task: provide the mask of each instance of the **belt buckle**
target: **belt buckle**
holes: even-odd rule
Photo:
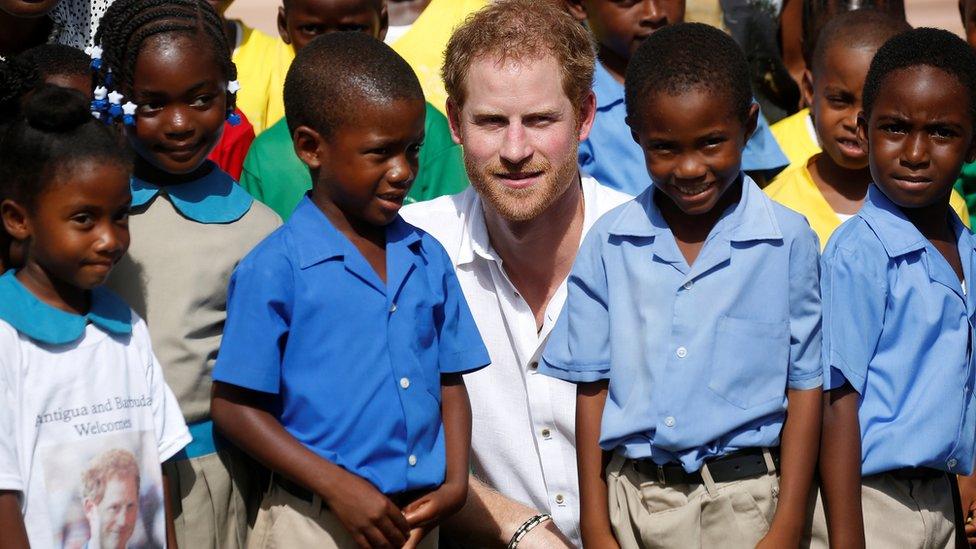
[[[667,483],[663,465],[656,465],[656,470],[658,483],[662,485],[666,485]]]

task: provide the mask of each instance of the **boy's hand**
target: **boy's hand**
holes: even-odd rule
[[[965,522],[965,532],[968,543],[971,547],[976,546],[976,519],[973,518],[976,513],[976,476],[957,476],[959,490],[962,509],[962,515]]]
[[[404,517],[411,528],[427,527],[427,531],[437,525],[444,519],[456,513],[464,504],[467,494],[467,485],[448,481],[443,484],[438,488],[424,495],[407,505],[403,510]]]
[[[388,498],[377,490],[369,481],[345,471],[341,481],[332,484],[328,497],[323,497],[325,502],[359,546],[365,549],[374,548],[402,548],[410,534],[410,528],[399,508]]]

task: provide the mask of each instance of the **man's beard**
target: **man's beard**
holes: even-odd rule
[[[480,166],[466,156],[464,159],[466,170],[471,184],[482,198],[504,218],[510,221],[527,221],[537,217],[549,208],[576,179],[577,167],[577,152],[575,148],[555,170],[550,162],[544,159],[530,162],[520,166],[515,170],[506,169],[498,161],[491,161],[486,165]],[[531,187],[517,189],[508,187],[497,181],[495,175],[514,171],[524,172],[543,172],[542,180]]]

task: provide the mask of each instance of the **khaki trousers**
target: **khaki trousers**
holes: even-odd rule
[[[357,545],[335,515],[323,506],[318,496],[314,496],[312,503],[296,497],[283,489],[275,482],[271,482],[270,487],[262,501],[252,533],[247,542],[247,549],[286,549],[305,548],[328,549],[358,549]],[[422,549],[436,549],[438,545],[438,530],[434,529],[418,546]]]
[[[954,506],[948,477],[925,479],[901,479],[884,473],[867,477],[862,480],[862,509],[866,547],[870,549],[938,549],[955,547]],[[814,487],[815,500],[810,535],[800,546],[816,549],[827,549],[829,545],[824,507],[820,491]]]
[[[167,461],[164,465],[170,490],[171,504],[174,508],[174,526],[179,547],[191,549],[238,549],[244,546],[247,535],[249,504],[255,508],[260,492],[254,488],[258,486],[255,476],[257,472],[254,462],[236,448],[228,447],[209,455],[188,459]]]
[[[706,465],[702,470],[703,484],[660,485],[656,479],[636,471],[631,461],[618,454],[613,457],[607,468],[610,520],[621,549],[677,548],[684,549],[715,547],[753,549],[766,533],[775,512],[780,485],[775,470],[761,476],[729,482],[717,483],[713,481]],[[766,462],[771,465],[773,460],[769,457]]]

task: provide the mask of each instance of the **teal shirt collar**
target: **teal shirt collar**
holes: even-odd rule
[[[126,336],[132,333],[132,311],[123,300],[102,286],[92,290],[90,311],[84,315],[73,314],[53,307],[41,301],[17,280],[12,269],[0,277],[0,318],[10,324],[19,332],[36,341],[51,345],[64,345],[75,341],[83,337],[88,321],[109,334]]]
[[[230,223],[239,219],[248,212],[254,199],[225,172],[214,164],[209,173],[199,179],[179,184],[160,187],[133,176],[130,181],[133,208],[139,208],[147,205],[160,194],[165,194],[176,209],[184,216],[194,221],[205,224]]]

